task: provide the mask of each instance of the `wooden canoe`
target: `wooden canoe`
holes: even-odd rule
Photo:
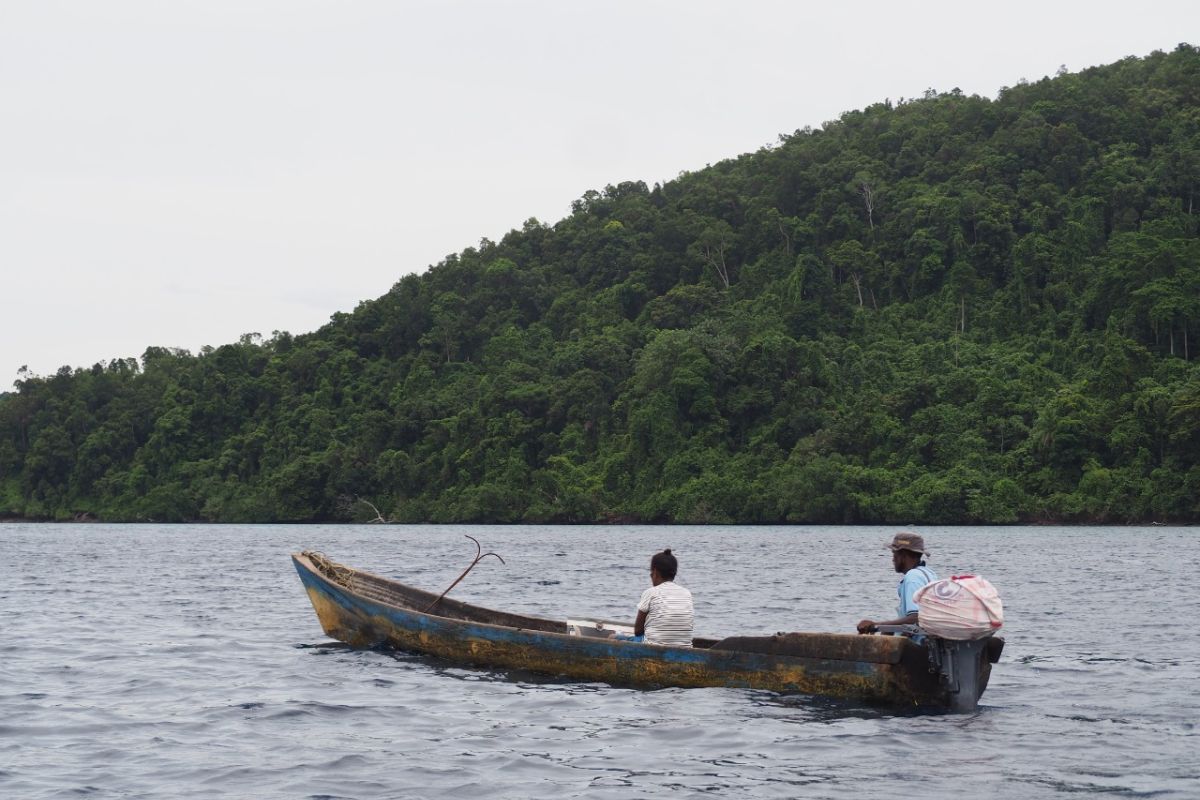
[[[987,681],[991,663],[981,658],[977,687],[950,687],[931,667],[929,648],[902,636],[863,636],[850,634],[796,633],[716,639],[696,638],[691,649],[617,640],[603,636],[571,635],[580,627],[556,620],[497,611],[438,596],[387,578],[332,562],[307,550],[291,557],[326,635],[356,647],[388,646],[474,666],[521,670],[579,680],[638,687],[732,687],[817,695],[881,704],[963,709],[952,695],[955,688],[965,689],[973,708]]]

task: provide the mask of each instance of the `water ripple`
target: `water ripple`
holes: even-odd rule
[[[324,639],[286,554],[313,546],[341,559],[439,591],[455,579],[470,556],[461,535],[469,531],[510,563],[480,565],[453,595],[495,607],[559,617],[585,614],[628,619],[645,580],[644,560],[661,545],[665,529],[638,527],[45,526],[0,524],[0,544],[8,562],[23,566],[0,593],[7,625],[0,647],[0,796],[36,799],[68,796],[332,798],[629,798],[633,797],[830,798],[901,795],[961,798],[963,786],[990,797],[1194,797],[1200,774],[1197,740],[1200,645],[1169,622],[1196,617],[1200,604],[1191,581],[1200,565],[1192,529],[1155,528],[1153,546],[1138,547],[1138,571],[1154,577],[1155,593],[1122,592],[1117,615],[1112,592],[1077,591],[1061,564],[1092,586],[1125,586],[1129,566],[1102,554],[1142,531],[1104,528],[930,528],[922,533],[939,544],[939,571],[983,571],[1005,594],[1008,645],[978,714],[959,716],[871,708],[836,700],[735,689],[641,691],[505,671],[468,669],[434,658],[382,650],[356,650]],[[891,533],[881,528],[717,528],[669,528],[670,543],[682,560],[681,579],[696,595],[699,633],[714,635],[798,629],[851,630],[861,616],[886,613],[894,601],[894,577],[876,545]]]

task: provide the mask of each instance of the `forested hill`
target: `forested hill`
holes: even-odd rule
[[[0,516],[126,520],[299,521],[375,518],[404,521],[951,522],[1200,520],[1200,49],[1185,46],[1005,90],[994,100],[952,92],[868,108],[654,188],[635,181],[588,192],[553,226],[530,219],[521,230],[462,251],[308,335],[253,336],[196,354],[151,347],[144,355],[42,377],[26,375],[0,401]]]

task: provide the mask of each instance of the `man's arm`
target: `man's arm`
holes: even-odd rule
[[[891,620],[881,621],[877,621],[866,619],[860,621],[857,627],[858,633],[863,634],[875,633],[880,625],[914,625],[918,623],[918,613],[914,611],[904,617]]]
[[[639,610],[636,619],[634,627],[634,634],[637,636],[644,636],[646,620],[648,616],[648,612]]]
[[[917,590],[929,581],[922,576],[912,577],[919,575],[911,569],[901,581],[900,589],[902,604],[900,610],[913,609],[902,617],[890,620],[880,621],[865,619],[858,624],[857,629],[860,634],[875,633],[879,625],[918,625],[918,611],[914,596]]]

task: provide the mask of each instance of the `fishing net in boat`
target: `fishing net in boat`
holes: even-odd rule
[[[318,551],[305,550],[301,554],[306,557],[323,576],[342,586],[353,589],[355,576],[354,570],[337,563]]]
[[[925,632],[950,640],[979,640],[994,633],[1003,625],[1003,606],[997,590],[990,582],[980,576],[970,575],[959,575],[927,584],[913,595],[919,607],[918,624]]]

